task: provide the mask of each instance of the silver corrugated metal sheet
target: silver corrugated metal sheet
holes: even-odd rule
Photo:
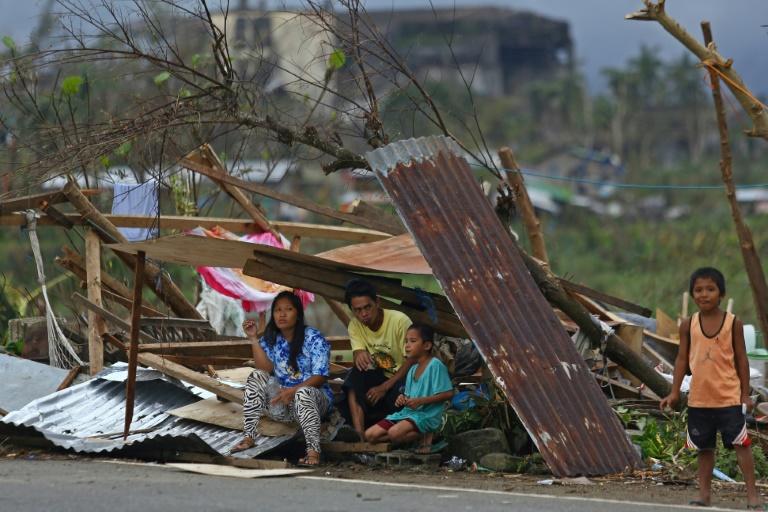
[[[199,397],[177,385],[162,379],[158,371],[138,368],[136,398],[131,434],[124,442],[122,435],[125,407],[125,394],[124,371],[106,369],[104,376],[33,401],[20,410],[12,412],[0,420],[0,433],[12,436],[28,436],[33,431],[42,435],[56,446],[78,452],[96,453],[121,451],[134,452],[144,450],[192,451],[215,454],[227,454],[242,438],[242,432],[175,417],[165,412],[198,401]],[[292,436],[270,437],[261,436],[254,448],[232,455],[237,457],[251,458],[272,449],[289,440]]]
[[[640,466],[641,462],[592,375],[528,272],[520,255],[481,189],[455,143],[442,136],[391,144],[365,155],[442,286],[452,305],[483,356],[490,370],[528,431],[553,473],[560,476],[609,474]]]
[[[0,408],[9,411],[19,409],[35,399],[49,394],[55,391],[67,375],[69,371],[26,359],[0,353]]]

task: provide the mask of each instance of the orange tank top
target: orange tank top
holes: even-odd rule
[[[719,331],[710,338],[702,331],[699,313],[695,313],[690,320],[690,333],[689,364],[692,376],[689,391],[688,404],[693,407],[712,408],[741,405],[741,384],[736,371],[733,344],[733,327],[735,316],[727,312]]]

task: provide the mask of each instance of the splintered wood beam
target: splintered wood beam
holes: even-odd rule
[[[145,267],[145,253],[142,251],[138,251],[136,259],[133,294],[133,305],[131,313],[131,318],[129,342],[129,351],[128,374],[126,385],[126,396],[125,419],[123,438],[127,440],[133,416],[138,355],[139,336],[140,330],[142,293]]]
[[[165,272],[153,263],[147,263],[145,267],[144,278],[147,285],[152,291],[180,317],[202,319],[202,317],[193,305],[186,299],[181,291]],[[81,192],[75,183],[70,180],[64,188],[63,192],[71,203],[96,231],[104,242],[111,243],[127,243],[126,239],[113,224],[106,219]],[[134,268],[136,263],[136,255],[116,252],[119,258],[130,267]]]
[[[278,233],[257,205],[253,204],[251,200],[244,194],[242,190],[235,186],[218,179],[213,179],[214,182],[218,184],[223,191],[239,204],[244,211],[249,215],[263,232],[271,232],[277,239],[281,239]],[[213,171],[218,173],[223,176],[228,174],[224,165],[209,144],[204,145],[186,155],[183,159],[198,163],[199,165],[211,167]]]
[[[392,231],[392,227],[389,223],[378,220],[358,216],[338,211],[334,209],[314,202],[294,194],[285,194],[266,186],[246,181],[230,175],[223,175],[210,167],[188,159],[183,158],[179,161],[180,165],[190,170],[206,176],[214,180],[223,182],[260,195],[327,217],[332,218],[371,229],[393,234],[401,234]]]
[[[583,285],[562,278],[558,278],[559,282],[567,291],[576,293],[620,308],[626,311],[638,314],[647,318],[651,317],[653,313],[650,309],[630,302],[626,300],[598,291]]]

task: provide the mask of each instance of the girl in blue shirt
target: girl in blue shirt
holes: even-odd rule
[[[378,442],[410,443],[422,439],[417,453],[430,453],[433,434],[442,428],[442,418],[446,403],[452,398],[454,391],[447,368],[440,360],[432,355],[434,332],[431,327],[423,324],[412,324],[406,332],[405,352],[408,358],[415,362],[408,372],[406,379],[405,393],[398,396],[396,404],[401,410],[389,415],[385,419],[370,427],[365,433],[366,440],[373,443]]]
[[[303,308],[300,300],[293,292],[286,291],[277,295],[271,306],[271,317],[266,327],[264,335],[253,346],[255,369],[247,379],[243,405],[245,438],[234,448],[233,452],[245,450],[253,446],[257,426],[263,413],[277,421],[298,423],[303,431],[306,442],[306,457],[299,460],[299,465],[318,465],[320,460],[320,429],[322,418],[329,414],[333,401],[333,395],[327,383],[329,372],[330,345],[320,332],[313,328],[305,326]],[[254,320],[246,320],[243,325],[247,336],[256,342],[256,326]]]

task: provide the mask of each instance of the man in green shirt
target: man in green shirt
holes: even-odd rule
[[[412,323],[406,315],[398,311],[381,308],[375,287],[367,281],[360,279],[355,279],[346,284],[345,299],[354,316],[348,327],[351,345],[354,357],[354,365],[344,382],[352,424],[362,439],[366,428],[399,409],[395,404],[406,375],[413,362],[406,358],[404,349],[406,332]]]

